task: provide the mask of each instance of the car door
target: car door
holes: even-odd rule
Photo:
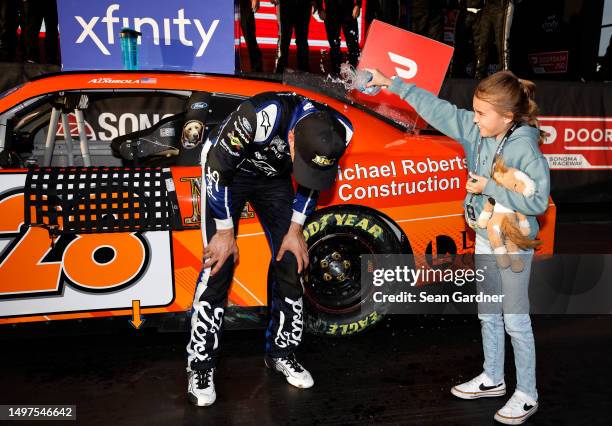
[[[7,322],[58,319],[119,314],[118,310],[132,309],[134,301],[144,308],[162,308],[172,305],[175,297],[171,228],[122,230],[96,226],[105,221],[115,222],[130,209],[123,207],[136,199],[136,203],[144,204],[147,197],[122,196],[129,193],[134,196],[134,183],[142,182],[143,193],[155,198],[167,177],[161,169],[132,170],[111,153],[110,143],[113,138],[125,133],[141,130],[168,116],[181,112],[190,92],[79,91],[67,93],[45,93],[15,106],[0,118],[7,125],[2,147],[17,154],[21,167],[0,170],[0,303],[0,321]],[[71,199],[81,223],[90,226],[70,229],[59,213]],[[67,95],[88,99],[72,110],[64,101]],[[87,171],[79,167],[84,164],[83,145],[88,148],[91,166]],[[55,208],[59,221],[49,222]],[[78,126],[78,108],[82,114],[82,125]],[[67,141],[71,135],[73,143],[71,154]],[[83,144],[78,139],[83,130],[86,136]],[[106,215],[100,210],[101,206],[106,207]],[[153,188],[149,191],[144,187],[150,184]],[[49,140],[55,145],[49,150]],[[146,213],[157,214],[154,209]],[[109,203],[102,203],[107,196]]]

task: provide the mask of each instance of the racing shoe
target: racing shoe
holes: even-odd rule
[[[208,406],[214,403],[216,399],[216,395],[214,383],[214,378],[215,368],[209,368],[209,369],[189,371],[188,384],[188,388],[189,400],[197,406]]]
[[[291,354],[285,357],[273,358],[267,355],[265,357],[265,366],[284,375],[288,383],[299,388],[309,388],[314,385],[314,381],[310,373],[299,363],[295,357],[295,354]]]
[[[512,396],[502,408],[496,412],[494,419],[502,424],[516,425],[524,423],[527,419],[537,411],[538,407],[538,402],[534,400],[522,391],[516,390]]]
[[[451,393],[457,397],[464,399],[473,399],[485,397],[494,397],[503,396],[506,392],[505,382],[502,379],[502,382],[497,384],[493,383],[491,379],[483,371],[483,373],[469,381],[453,387],[452,386]]]

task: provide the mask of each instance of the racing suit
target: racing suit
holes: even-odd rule
[[[368,27],[374,19],[376,19],[395,26],[400,26],[400,15],[401,3],[405,0],[368,0],[366,6],[365,14],[366,24]]]
[[[478,41],[476,47],[476,78],[481,79],[487,76],[488,72],[487,68],[488,64],[487,59],[490,46],[494,44],[497,49],[499,70],[509,70],[509,40],[513,14],[514,14],[514,0],[485,0],[480,19],[478,34]]]
[[[352,17],[352,13],[355,6],[361,7],[361,0],[325,0],[325,11],[326,15],[325,24],[328,39],[330,46],[330,50],[331,72],[339,75],[342,58],[340,47],[341,41],[340,31],[343,31],[347,45],[349,63],[355,68],[358,62],[360,53],[359,42],[359,32],[357,19]]]
[[[416,33],[438,41],[443,41],[444,32],[443,29],[443,17],[442,13],[443,5],[443,0],[412,0],[412,30]]]
[[[308,29],[310,21],[312,7],[316,6],[314,0],[278,0],[277,8],[278,34],[277,54],[276,58],[275,69],[275,73],[282,73],[288,64],[288,59],[291,36],[295,28],[295,40],[297,47],[297,59],[298,69],[305,72],[309,72],[309,60]]]
[[[291,252],[286,252],[280,261],[276,261],[277,252],[292,221],[302,224],[316,206],[318,192],[298,185],[294,194],[291,176],[292,164],[288,142],[288,134],[300,120],[313,112],[327,110],[343,125],[347,145],[352,133],[352,126],[347,118],[328,107],[293,93],[277,93],[267,92],[255,96],[245,101],[211,132],[202,152],[202,229],[205,246],[218,229],[236,228],[245,202],[250,201],[262,225],[272,252],[268,276],[271,318],[266,333],[266,352],[274,359],[292,354],[300,342],[303,324],[302,313],[302,298],[303,290],[297,271],[297,260]],[[213,368],[217,363],[224,311],[228,292],[233,277],[234,261],[231,255],[214,276],[210,276],[210,268],[201,269],[194,298],[190,341],[187,347],[189,370]]]
[[[479,40],[478,35],[481,11],[485,0],[459,0],[459,11],[455,31],[455,52],[453,57],[452,72],[453,77],[464,77],[468,76],[467,66],[471,63],[475,66],[475,50]]]

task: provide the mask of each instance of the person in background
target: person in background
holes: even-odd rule
[[[16,60],[17,42],[17,28],[18,18],[17,14],[18,8],[17,0],[0,0],[0,62],[13,62]]]
[[[262,54],[257,42],[256,35],[255,14],[259,8],[260,4],[259,0],[240,0],[240,20],[241,28],[248,50],[250,63],[252,71],[259,72],[263,72],[262,58]]]
[[[444,37],[444,25],[443,12],[444,0],[412,0],[412,31],[416,33],[438,41],[442,42]]]
[[[366,22],[366,26],[369,26],[372,21],[376,19],[395,26],[399,26],[401,0],[367,0],[365,15]]]
[[[295,39],[297,47],[297,64],[300,71],[309,72],[309,58],[308,29],[313,7],[317,7],[315,0],[271,0],[272,4],[276,5],[278,28],[278,39],[277,52],[275,66],[275,73],[283,73],[288,63],[289,49],[292,35],[295,30]]]
[[[459,10],[455,32],[455,48],[452,65],[452,69],[451,73],[453,77],[469,77],[474,75],[474,69],[476,62],[475,57],[475,48],[478,43],[480,19],[481,11],[485,0],[459,0],[458,4]],[[471,63],[471,69],[469,73],[467,69]]]
[[[475,78],[480,80],[488,75],[489,71],[489,65],[488,58],[490,47],[494,44],[497,54],[498,70],[508,70],[510,66],[510,51],[509,42],[510,32],[514,11],[514,0],[485,0],[479,21],[477,44],[475,48],[476,52],[476,57]]]
[[[24,25],[23,32],[25,43],[25,53],[24,58],[26,62],[32,62],[36,63],[43,62],[53,64],[59,64],[59,42],[57,5],[55,0],[23,0]],[[39,35],[43,19],[45,24],[45,59],[42,59],[39,48]]]
[[[490,198],[509,209],[526,214],[531,231],[529,238],[535,238],[540,228],[536,217],[545,212],[549,205],[550,175],[547,161],[538,147],[543,141],[543,134],[538,127],[538,109],[534,100],[536,87],[532,82],[520,79],[508,71],[501,71],[481,81],[474,92],[473,111],[463,110],[410,83],[406,83],[398,77],[388,78],[377,70],[369,70],[374,76],[368,86],[384,86],[412,106],[420,116],[435,128],[460,143],[464,149],[470,174],[466,183],[467,192],[464,204],[467,223],[476,230],[475,267],[483,272],[484,280],[478,283],[478,289],[491,294],[504,295],[501,303],[478,303],[484,358],[483,372],[467,382],[452,387],[451,393],[459,398],[468,400],[486,397],[500,397],[507,393],[504,379],[505,339],[504,329],[510,335],[516,369],[516,390],[504,406],[496,412],[494,419],[504,424],[523,424],[538,408],[538,393],[536,387],[536,371],[535,343],[529,313],[528,293],[533,249],[519,251],[525,266],[521,273],[498,267],[486,230],[475,225],[482,211],[485,199]],[[492,168],[496,160],[501,158],[507,166],[521,170],[535,182],[535,189],[530,196],[504,188],[491,178]]]
[[[345,38],[348,50],[348,61],[353,67],[357,67],[360,55],[359,38],[359,32],[357,20],[361,13],[361,0],[324,0],[324,8],[321,0],[318,0],[317,7],[319,11],[319,15],[325,22],[325,26],[330,47],[331,73],[339,76],[342,57],[340,46],[341,42],[341,29]]]
[[[612,35],[611,35],[609,43],[602,61],[601,68],[601,76],[604,81],[612,81]]]

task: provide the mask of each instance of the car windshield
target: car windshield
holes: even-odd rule
[[[282,79],[283,83],[289,85],[309,90],[325,95],[363,110],[407,132],[414,132],[418,124],[422,123],[415,111],[411,111],[401,110],[392,106],[374,100],[370,101],[364,96],[356,97],[353,90],[348,87],[341,79],[334,79],[330,77],[307,73],[284,72]]]
[[[1,92],[0,93],[0,99],[7,96],[21,88],[26,83],[21,83],[17,85]]]

